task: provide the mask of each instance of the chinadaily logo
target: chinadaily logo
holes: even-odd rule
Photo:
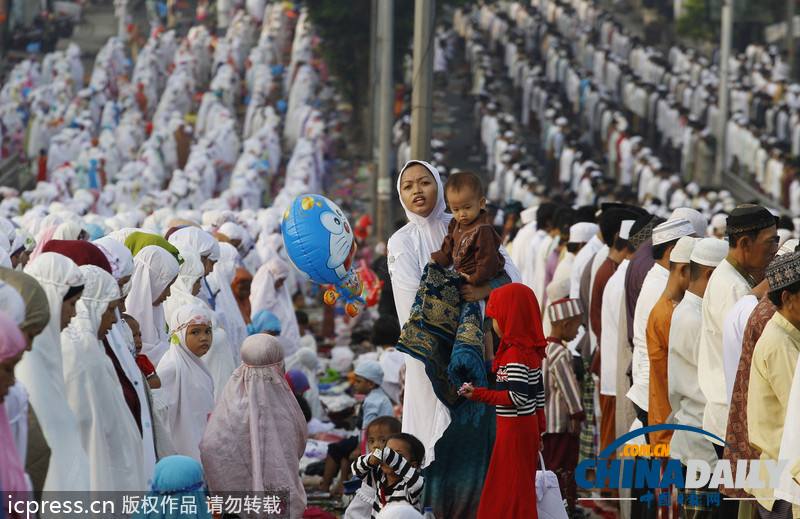
[[[654,425],[630,431],[607,446],[596,459],[585,460],[578,464],[575,474],[576,485],[584,489],[603,488],[618,489],[623,488],[659,491],[658,496],[649,491],[638,499],[647,503],[656,500],[658,505],[669,505],[670,494],[667,490],[672,486],[684,492],[678,494],[678,500],[703,498],[703,502],[689,504],[720,506],[720,494],[713,491],[721,487],[743,489],[777,488],[781,474],[788,465],[788,460],[737,460],[736,465],[736,475],[734,479],[730,460],[719,460],[713,468],[707,461],[696,459],[688,460],[684,474],[680,460],[670,458],[670,444],[638,444],[631,441],[646,434],[659,431],[684,431],[688,433],[704,435],[735,450],[720,438],[700,428],[682,425]],[[618,458],[609,459],[615,452]],[[595,478],[589,479],[593,470]],[[699,492],[707,487],[710,491]]]

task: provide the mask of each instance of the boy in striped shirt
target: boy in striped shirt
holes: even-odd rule
[[[362,485],[366,484],[375,490],[375,499],[373,503],[371,517],[376,518],[381,509],[389,503],[396,502],[406,502],[418,509],[420,508],[420,498],[423,486],[423,479],[419,470],[425,451],[423,444],[414,436],[406,433],[400,433],[390,436],[383,450],[377,449],[356,459],[352,465],[352,472],[362,480]]]

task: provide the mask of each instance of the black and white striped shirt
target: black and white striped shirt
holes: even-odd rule
[[[368,463],[371,453],[358,457],[352,464],[351,469],[354,474],[362,480],[362,485],[366,484],[375,490],[375,500],[373,501],[371,517],[376,518],[381,509],[387,504],[393,502],[406,502],[419,509],[420,498],[423,486],[423,478],[419,470],[397,453],[387,447],[383,451],[383,460],[401,479],[393,485],[389,485],[387,476],[379,466],[373,466]]]

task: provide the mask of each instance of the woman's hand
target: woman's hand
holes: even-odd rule
[[[469,400],[472,400],[473,395],[474,391],[474,388],[470,386],[463,389],[463,391],[460,395]]]
[[[485,283],[480,285],[475,285],[464,283],[462,283],[461,290],[462,299],[469,302],[476,302],[485,299],[490,295],[492,288],[489,284]]]

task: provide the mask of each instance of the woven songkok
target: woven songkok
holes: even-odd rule
[[[552,322],[555,322],[584,314],[581,302],[579,299],[571,299],[565,298],[551,304],[548,309],[549,315]]]
[[[786,254],[776,257],[767,268],[766,273],[770,292],[775,292],[800,281],[800,252],[793,252],[795,253]]]

